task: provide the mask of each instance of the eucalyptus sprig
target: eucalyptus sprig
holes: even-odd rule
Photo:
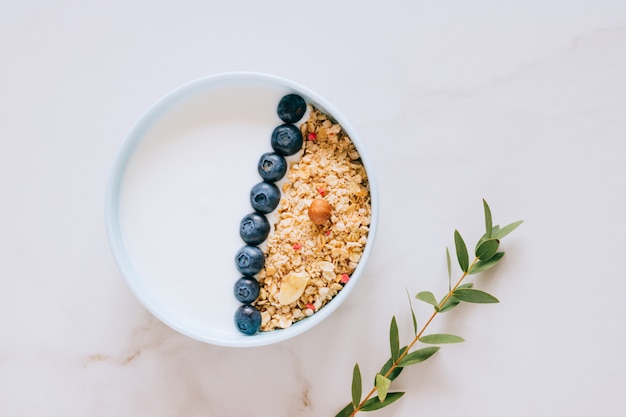
[[[491,210],[487,202],[483,200],[485,227],[485,232],[475,245],[475,258],[470,263],[467,247],[458,230],[453,231],[456,256],[462,274],[453,286],[452,281],[452,264],[449,251],[446,247],[446,254],[448,278],[448,292],[439,301],[431,291],[423,291],[416,294],[415,298],[432,306],[434,310],[420,329],[409,294],[409,304],[414,333],[412,341],[408,345],[401,347],[398,326],[395,316],[392,317],[389,334],[391,356],[383,365],[374,378],[374,386],[363,398],[362,391],[362,376],[357,362],[354,367],[351,387],[352,399],[335,417],[351,417],[360,411],[374,411],[390,405],[404,395],[404,392],[390,391],[392,382],[398,377],[404,368],[425,361],[436,353],[441,348],[437,346],[428,346],[412,350],[418,342],[424,345],[438,345],[462,342],[463,338],[456,335],[443,333],[433,334],[425,334],[428,327],[439,313],[450,311],[462,302],[473,303],[498,303],[499,299],[486,292],[473,288],[473,283],[464,281],[468,275],[476,274],[492,267],[502,259],[504,252],[498,250],[502,239],[518,227],[523,221],[518,221],[501,228],[497,225],[493,226]]]

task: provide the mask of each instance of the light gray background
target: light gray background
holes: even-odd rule
[[[444,247],[452,244],[452,231],[458,227],[469,243],[482,233],[482,198],[488,199],[498,224],[524,219],[524,225],[502,243],[508,255],[494,271],[476,279],[476,285],[501,298],[496,306],[464,306],[438,320],[432,330],[458,333],[468,341],[444,348],[433,360],[405,372],[395,385],[409,394],[379,415],[556,416],[622,415],[626,410],[622,399],[626,385],[624,279],[626,111],[626,4],[622,1],[317,1],[178,1],[4,1],[0,6],[0,412],[8,416],[317,416],[332,415],[349,401],[352,366],[358,360],[367,386],[388,354],[387,333],[390,317],[396,314],[404,340],[412,333],[405,291],[446,290]],[[113,158],[130,126],[150,104],[178,85],[208,74],[236,70],[260,71],[287,77],[316,91],[338,107],[360,133],[375,164],[381,195],[381,223],[375,250],[365,275],[351,298],[332,317],[308,333],[274,346],[236,350],[205,345],[178,334],[152,318],[130,293],[111,256],[105,236],[103,214],[105,183]],[[428,312],[424,305],[415,305],[422,321]]]

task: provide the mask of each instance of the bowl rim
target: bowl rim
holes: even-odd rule
[[[341,305],[350,294],[360,279],[374,246],[379,216],[379,199],[375,173],[364,144],[352,125],[348,121],[334,106],[318,94],[298,83],[279,76],[259,72],[239,71],[219,73],[198,78],[178,86],[158,99],[141,114],[127,133],[117,151],[107,179],[104,210],[106,234],[110,249],[119,270],[132,293],[149,312],[162,322],[174,330],[189,337],[209,344],[228,347],[251,347],[268,345],[286,340],[303,333],[325,320]],[[140,288],[137,274],[134,270],[131,260],[125,250],[119,219],[119,196],[126,166],[134,151],[148,129],[161,115],[181,101],[212,85],[242,82],[258,82],[282,87],[302,95],[309,102],[328,114],[341,125],[351,139],[359,153],[368,177],[371,209],[370,228],[367,241],[360,261],[351,276],[350,285],[346,285],[337,295],[320,310],[308,318],[298,321],[288,328],[259,333],[235,339],[221,339],[218,335],[200,334],[187,326],[171,319],[168,314],[168,307],[145,295]]]

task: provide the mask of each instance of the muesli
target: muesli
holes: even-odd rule
[[[265,263],[257,277],[260,284],[259,297],[252,303],[261,313],[261,331],[289,328],[293,323],[313,314],[331,300],[346,284],[361,258],[368,236],[371,214],[370,195],[367,174],[355,146],[340,125],[318,109],[309,106],[310,116],[300,127],[304,141],[302,158],[290,165],[287,174],[287,180],[282,187],[282,197],[276,211],[276,221],[266,241]]]

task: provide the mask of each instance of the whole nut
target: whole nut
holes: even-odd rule
[[[319,225],[324,223],[330,219],[332,212],[332,208],[330,204],[326,200],[322,199],[315,199],[311,204],[308,210],[309,217],[314,224]]]

